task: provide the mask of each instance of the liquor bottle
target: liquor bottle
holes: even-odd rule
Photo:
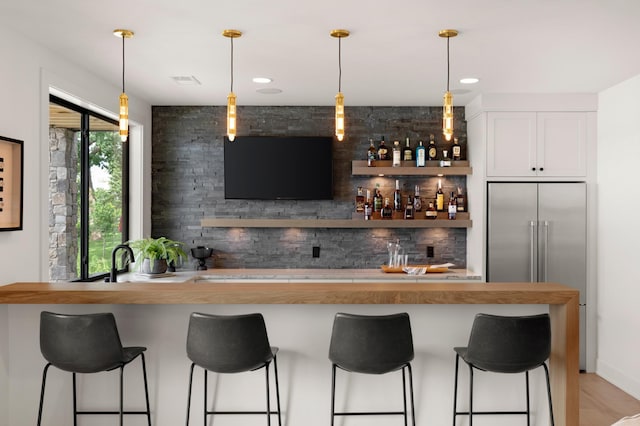
[[[383,135],[381,139],[378,149],[378,160],[385,161],[383,160],[388,160],[388,150],[385,144],[385,140]]]
[[[458,187],[457,190],[456,200],[457,206],[457,212],[464,212],[467,210],[466,207],[466,201],[461,187]]]
[[[374,166],[378,155],[378,152],[374,145],[374,143],[373,139],[369,139],[370,143],[370,147],[368,148],[367,155],[367,165],[370,167]]]
[[[450,197],[448,207],[448,219],[452,220],[456,219],[457,208],[457,204],[455,195],[453,191],[452,191],[450,195]]]
[[[381,212],[383,205],[382,200],[382,196],[378,188],[374,188],[374,202],[373,207],[374,205],[373,211],[376,212]]]
[[[410,141],[409,137],[406,137],[406,144],[403,150],[403,158],[402,156],[403,161],[413,161],[413,151],[410,146]]]
[[[427,151],[428,156],[427,159],[429,161],[436,161],[437,159],[437,149],[435,143],[435,138],[433,134],[431,134],[429,143]]]
[[[440,212],[440,211],[444,211],[444,195],[442,190],[441,181],[440,179],[438,182],[438,188],[436,194],[436,210]]]
[[[0,177],[0,192],[3,192],[4,190],[4,179]]]
[[[370,190],[366,190],[366,198],[364,206],[364,219],[367,220],[371,220],[372,216],[372,210],[373,208],[370,196]]]
[[[394,145],[392,151],[392,166],[395,167],[400,167],[401,163],[401,152],[400,148],[399,141],[394,141]]]
[[[414,219],[414,207],[411,195],[407,197],[407,202],[404,211],[404,219]]]
[[[440,162],[440,167],[450,167],[451,165],[451,160],[449,156],[448,155],[448,150],[442,150],[442,154],[443,156]]]
[[[414,211],[419,212],[422,210],[422,202],[419,193],[419,187],[417,184],[415,187],[415,194],[413,200]]]
[[[452,147],[452,160],[457,161],[461,160],[461,147],[458,142],[458,138],[454,138],[454,143]]]
[[[3,172],[4,170],[4,158],[2,157],[0,157],[0,172]]]
[[[426,163],[426,150],[424,146],[422,141],[420,141],[418,146],[416,148],[416,166],[419,167],[425,167]]]
[[[434,207],[434,203],[431,201],[429,201],[427,209],[425,215],[426,219],[436,219],[437,217],[437,212],[435,208]]]
[[[389,201],[389,200],[388,196],[385,200],[384,207],[382,208],[381,215],[382,219],[392,219],[393,217],[393,211],[391,207]]]
[[[4,204],[3,197],[0,197],[0,212],[4,211],[3,210]]]
[[[362,187],[358,187],[357,190],[357,194],[355,200],[355,208],[356,212],[363,212],[364,210],[364,206],[365,200]]]
[[[402,211],[402,199],[399,184],[399,180],[396,180],[396,185],[394,193],[394,210],[397,211]]]

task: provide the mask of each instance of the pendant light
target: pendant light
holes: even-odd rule
[[[237,125],[236,96],[233,91],[233,39],[241,36],[243,32],[233,29],[227,29],[223,31],[222,35],[230,39],[231,47],[231,63],[230,92],[227,98],[227,136],[229,141],[234,141],[236,135]]]
[[[443,98],[443,134],[446,140],[450,141],[453,135],[453,96],[449,90],[450,75],[449,41],[451,37],[455,37],[458,35],[458,31],[454,29],[446,29],[439,32],[440,37],[447,37],[447,88]]]
[[[117,37],[122,38],[122,93],[119,99],[119,133],[122,142],[126,142],[128,138],[128,129],[129,125],[128,114],[128,97],[125,92],[125,39],[132,38],[134,34],[133,31],[122,29],[117,29],[112,32]]]
[[[338,94],[335,97],[336,101],[335,112],[335,134],[338,140],[339,141],[343,141],[345,130],[344,97],[341,91],[341,76],[342,72],[341,65],[341,39],[350,35],[349,31],[342,29],[331,30],[330,36],[338,38],[339,48],[338,56],[339,74]]]

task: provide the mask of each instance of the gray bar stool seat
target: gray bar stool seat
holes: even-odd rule
[[[204,369],[204,424],[207,425],[207,415],[224,414],[266,414],[267,425],[271,425],[271,415],[278,414],[278,425],[281,425],[280,403],[276,354],[279,348],[270,346],[263,316],[258,313],[242,315],[213,315],[201,313],[192,313],[190,317],[186,346],[188,358],[192,361],[190,369],[186,424],[189,425],[190,409],[193,374],[196,365]],[[266,387],[266,411],[223,411],[207,409],[207,372],[224,373],[237,373],[257,370],[265,367]],[[270,395],[269,366],[273,360],[274,367],[277,411],[271,411]]]
[[[77,425],[77,415],[119,415],[120,425],[123,426],[123,415],[135,414],[146,415],[148,425],[151,426],[151,422],[146,368],[144,355],[145,347],[122,347],[114,316],[110,313],[101,313],[81,315],[69,315],[46,312],[41,312],[40,327],[40,344],[42,355],[48,362],[44,368],[37,424],[41,425],[47,373],[50,366],[54,366],[64,371],[72,372],[74,426]],[[95,373],[115,370],[120,368],[120,398],[118,411],[81,411],[77,410],[76,393],[76,373]],[[123,368],[140,355],[142,363],[145,393],[146,411],[123,411]]]
[[[473,415],[527,415],[527,426],[530,423],[529,371],[539,367],[544,367],[547,387],[547,393],[550,415],[550,424],[554,426],[554,421],[548,368],[546,362],[550,354],[551,340],[550,319],[548,314],[525,316],[501,316],[485,314],[477,314],[474,320],[467,347],[455,347],[456,357],[453,414],[453,425],[456,426],[456,416],[461,415],[469,415],[469,426],[473,426]],[[474,369],[491,372],[512,374],[525,372],[526,384],[526,411],[473,411],[473,375]],[[469,366],[470,378],[469,382],[470,390],[469,411],[457,411],[458,370],[460,358]]]
[[[388,415],[404,415],[404,425],[407,426],[407,396],[406,373],[408,370],[411,406],[412,424],[415,426],[415,420],[412,373],[410,361],[414,359],[414,350],[409,315],[405,313],[375,316],[358,315],[343,313],[337,313],[334,319],[329,352],[329,358],[332,363],[331,420],[333,426],[335,416]],[[404,407],[403,411],[387,411],[365,412],[361,411],[335,412],[335,396],[336,368],[349,372],[380,375],[401,370],[403,382],[403,397]]]

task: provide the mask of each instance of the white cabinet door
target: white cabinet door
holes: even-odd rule
[[[536,112],[531,112],[488,112],[487,145],[487,176],[536,176],[537,167],[536,162],[537,151],[536,146]]]
[[[579,112],[558,112],[554,113],[537,113],[537,167],[539,176],[559,177],[566,176],[586,176],[586,150],[587,146],[586,127],[586,114]]]

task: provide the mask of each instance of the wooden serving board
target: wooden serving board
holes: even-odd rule
[[[426,273],[441,273],[448,272],[449,269],[446,267],[432,267],[428,265],[407,265],[407,267],[427,267]],[[402,266],[398,267],[390,267],[386,265],[382,265],[381,268],[383,272],[388,273],[404,273]]]

